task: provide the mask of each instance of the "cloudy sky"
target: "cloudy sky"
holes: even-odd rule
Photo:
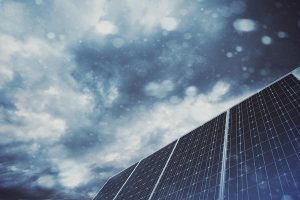
[[[30,0],[24,1],[0,0],[0,199],[72,199],[88,200],[94,197],[107,178],[133,163],[146,156],[227,109],[234,104],[300,65],[300,5],[299,1],[264,0],[126,0]]]

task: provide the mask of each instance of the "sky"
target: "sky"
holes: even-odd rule
[[[88,200],[93,198],[109,177],[136,162],[197,127],[299,66],[300,62],[300,3],[296,0],[292,1],[274,0],[206,0],[85,0],[0,0],[0,199],[21,199],[25,200],[48,199]]]

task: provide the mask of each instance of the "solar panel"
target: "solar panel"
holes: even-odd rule
[[[300,199],[300,82],[294,75],[290,74],[254,95],[203,125],[187,134],[141,161],[132,169],[122,178],[112,177],[99,193],[96,199],[139,200],[149,199],[154,200],[182,200],[186,199],[231,200],[266,200],[270,199],[287,200],[293,200]]]
[[[179,140],[173,155],[155,191],[152,199],[159,199],[157,200],[168,199],[172,200],[181,199],[217,199],[218,197],[219,184],[222,156],[223,142],[225,123],[225,112],[214,119],[184,136]]]
[[[284,78],[244,101],[230,110],[228,148],[228,153],[225,188],[225,199],[232,200],[242,200],[259,199],[263,200],[272,199],[287,199],[291,200],[300,199],[300,114],[300,83],[293,75],[289,75]]]
[[[175,142],[173,142],[160,150],[154,153],[141,161],[128,181],[120,192],[115,199],[118,200],[141,200],[148,199],[167,161],[173,149]]]
[[[126,169],[114,176],[109,179],[103,187],[98,194],[94,199],[95,200],[112,200],[116,195],[122,186],[130,175],[134,169],[136,167],[137,163]]]

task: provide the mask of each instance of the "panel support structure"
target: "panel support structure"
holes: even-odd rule
[[[132,171],[131,173],[124,183],[120,189],[117,193],[115,197],[112,199],[115,200],[116,199],[118,195],[126,184],[136,169],[140,163],[139,161],[138,163]]]
[[[160,180],[162,177],[166,168],[167,168],[169,162],[173,154],[180,139],[181,138],[177,139],[176,143],[173,148],[172,152],[171,152],[169,157],[168,160],[167,160],[165,165],[155,185],[152,191],[148,200],[152,200],[150,199],[152,198],[157,187],[160,181]]]
[[[221,173],[220,182],[219,195],[218,200],[224,200],[224,190],[225,186],[226,170],[227,154],[228,138],[229,126],[230,110],[227,110],[226,115],[225,127],[224,136],[223,150],[222,159]]]

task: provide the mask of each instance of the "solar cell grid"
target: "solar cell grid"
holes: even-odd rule
[[[294,199],[300,198],[299,178],[300,170],[300,133],[299,129],[300,121],[300,111],[299,107],[300,103],[300,83],[292,74],[288,76],[253,96],[231,109],[229,135],[229,146],[228,151],[226,189],[225,199],[234,199],[238,200],[251,199],[282,199],[284,195]]]
[[[161,173],[170,154],[176,142],[172,142],[172,143],[163,148],[149,156],[141,161],[134,172],[118,195],[116,200],[133,200],[140,199],[138,200],[148,199]]]
[[[256,199],[260,200],[275,199],[300,199],[300,82],[297,78],[290,74],[235,106],[228,111],[227,123],[225,113],[222,114],[198,128],[180,138],[175,145],[176,141],[142,160],[129,178],[125,171],[110,179],[99,193],[95,199],[110,199],[117,193],[119,188],[125,183],[115,199],[123,199],[130,200],[136,199],[171,200],[198,199],[214,199],[239,200],[247,200]],[[228,135],[228,145],[223,138]],[[224,130],[228,123],[228,131]],[[119,181],[123,183],[115,183]]]
[[[184,136],[180,139],[174,153],[154,194],[153,199],[163,200],[161,199],[170,199],[174,200],[178,199],[217,199],[218,195],[219,184],[222,154],[223,141],[225,124],[225,114],[221,114],[221,115]]]
[[[94,199],[95,200],[112,200],[118,192],[129,176],[134,169],[137,164],[137,163],[126,169],[114,176],[110,178],[100,191],[98,194]]]

